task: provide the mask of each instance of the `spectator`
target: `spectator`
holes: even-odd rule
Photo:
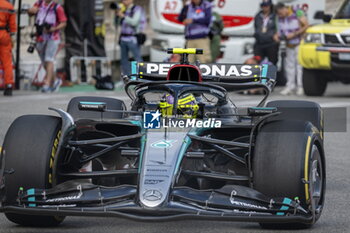
[[[7,96],[12,96],[12,91],[14,82],[13,75],[12,52],[12,41],[11,37],[15,34],[17,29],[16,22],[16,17],[13,5],[5,0],[0,0],[0,57],[0,61],[2,64],[4,72],[4,84],[5,82],[4,95]]]
[[[186,48],[200,48],[204,50],[204,54],[199,56],[195,55],[189,55],[189,62],[194,63],[197,59],[202,63],[210,63],[211,61],[210,40],[208,36],[209,35],[210,27],[212,16],[212,10],[211,3],[205,0],[191,0],[190,4],[185,5],[182,10],[180,14],[178,19],[185,25]]]
[[[255,31],[254,36],[256,40],[254,47],[254,55],[260,57],[262,61],[266,58],[275,65],[277,64],[278,60],[278,50],[279,46],[277,42],[274,40],[274,36],[277,32],[276,24],[275,20],[276,16],[273,12],[273,7],[272,0],[263,0],[260,5],[262,10],[255,16],[255,21],[254,25]]]
[[[129,60],[129,52],[131,52],[133,56],[134,60],[138,61],[138,62],[142,61],[141,50],[141,46],[139,43],[136,35],[143,29],[141,28],[142,24],[142,19],[144,12],[141,6],[134,5],[134,0],[122,0],[123,5],[125,6],[125,10],[120,9],[116,12],[119,19],[119,23],[121,24],[120,45],[121,49],[121,59],[122,75],[131,75]]]
[[[280,93],[283,95],[287,95],[292,94],[295,90],[297,95],[303,95],[302,80],[302,68],[297,59],[298,55],[298,49],[303,35],[308,27],[308,23],[303,11],[299,9],[294,10],[289,8],[282,3],[278,3],[276,7],[277,15],[278,15],[277,20],[278,33],[274,37],[275,41],[286,40],[286,66],[285,71],[287,79],[287,84],[285,89]]]
[[[52,0],[38,0],[31,9],[28,10],[29,15],[36,15],[36,42],[37,40],[36,48],[46,72],[46,75],[44,80],[44,84],[42,88],[42,92],[47,93],[57,91],[61,84],[62,84],[62,80],[56,77],[54,70],[54,64],[57,52],[59,47],[60,41],[60,31],[66,27],[67,18],[64,11],[63,7],[57,3]]]

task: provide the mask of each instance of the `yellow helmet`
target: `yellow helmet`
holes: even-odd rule
[[[178,99],[177,114],[181,115],[185,118],[197,118],[199,107],[196,100],[195,96],[192,94],[187,94]],[[172,95],[168,94],[165,94],[164,99],[160,102],[160,106],[161,113],[163,117],[171,116],[173,112],[174,99]]]

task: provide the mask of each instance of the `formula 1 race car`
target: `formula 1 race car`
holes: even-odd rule
[[[263,228],[295,227],[302,228],[311,226],[321,217],[325,196],[325,157],[323,145],[323,117],[321,107],[316,103],[304,101],[265,101],[275,85],[276,67],[267,65],[201,64],[192,65],[188,63],[188,54],[203,53],[201,49],[169,49],[168,53],[182,54],[181,64],[163,63],[132,63],[132,75],[124,77],[126,92],[132,102],[129,111],[122,100],[103,97],[75,97],[69,102],[67,111],[52,108],[60,117],[45,115],[27,115],[19,117],[13,122],[6,135],[1,155],[0,178],[0,209],[12,223],[29,226],[55,226],[62,222],[66,216],[112,216],[137,220],[152,221],[184,219],[202,219],[258,222]],[[256,107],[238,108],[229,97],[230,92],[261,88],[266,94]]]

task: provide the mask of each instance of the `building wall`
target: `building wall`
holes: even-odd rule
[[[345,0],[326,0],[326,13],[331,14],[335,14],[336,11],[344,1]]]

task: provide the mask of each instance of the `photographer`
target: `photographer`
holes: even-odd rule
[[[62,80],[55,78],[54,71],[54,64],[55,58],[60,42],[60,30],[66,27],[67,18],[64,12],[64,8],[52,0],[38,0],[31,9],[27,10],[29,15],[36,15],[35,25],[36,27],[36,48],[46,72],[46,75],[44,81],[44,85],[41,91],[47,93],[55,91],[61,86]],[[27,50],[30,51],[30,48]]]

